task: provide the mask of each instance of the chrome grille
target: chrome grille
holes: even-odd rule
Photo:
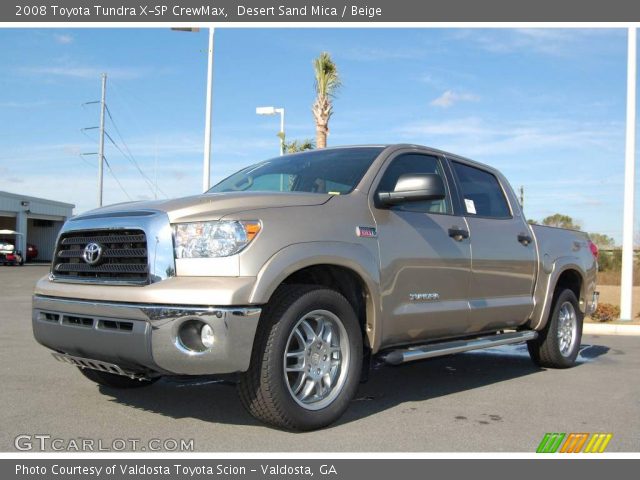
[[[78,281],[100,283],[107,282],[140,283],[147,283],[149,276],[146,236],[143,231],[135,229],[88,231],[71,231],[63,233],[59,239],[53,263],[52,274],[56,280]],[[87,263],[83,256],[85,247],[91,243],[98,244],[102,250],[99,261],[94,264]]]

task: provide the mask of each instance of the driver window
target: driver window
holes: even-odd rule
[[[441,176],[446,187],[446,182],[439,158],[429,155],[408,153],[400,155],[393,160],[384,173],[377,190],[383,192],[393,191],[400,176],[406,174],[416,174],[435,173]],[[410,202],[400,205],[391,207],[396,210],[444,214],[451,212],[448,197],[441,200]]]

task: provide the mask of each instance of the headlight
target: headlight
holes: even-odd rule
[[[175,258],[201,258],[224,257],[236,254],[248,245],[262,228],[259,221],[212,221],[208,222],[182,223],[173,225],[175,238]]]

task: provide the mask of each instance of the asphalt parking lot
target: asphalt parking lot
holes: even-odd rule
[[[19,435],[43,434],[66,441],[89,437],[110,447],[115,439],[139,439],[142,447],[151,439],[194,439],[195,451],[309,451],[314,452],[389,451],[431,452],[452,451],[534,451],[545,432],[610,432],[614,435],[607,451],[639,452],[640,448],[640,336],[584,336],[579,366],[569,370],[541,370],[530,362],[524,346],[504,347],[477,353],[462,354],[399,367],[377,367],[367,384],[363,384],[346,415],[335,426],[318,432],[295,434],[275,430],[258,423],[244,411],[230,382],[163,380],[150,387],[131,391],[116,391],[94,385],[72,367],[55,361],[44,347],[39,346],[31,335],[30,300],[34,282],[48,270],[44,266],[19,267],[0,267],[0,352],[2,375],[0,419],[0,451],[15,452],[14,439]]]

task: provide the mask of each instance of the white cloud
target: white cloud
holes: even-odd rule
[[[609,153],[614,152],[618,153],[616,149],[623,140],[624,125],[616,123],[590,123],[551,119],[532,120],[519,122],[494,121],[477,117],[466,117],[457,119],[414,122],[398,129],[399,136],[413,143],[438,145],[443,149],[470,156],[499,155],[509,155],[545,151],[562,148],[574,150],[590,147]]]
[[[463,29],[457,30],[451,35],[454,40],[474,43],[483,50],[494,53],[510,53],[526,51],[544,55],[563,56],[574,54],[578,48],[588,49],[590,54],[593,54],[593,49],[606,50],[611,44],[611,40],[617,42],[624,30],[601,29],[518,28],[516,29]]]
[[[110,78],[125,80],[136,80],[147,76],[160,74],[164,75],[173,71],[171,66],[166,65],[153,67],[137,66],[125,66],[97,64],[80,64],[71,58],[67,56],[52,60],[46,64],[15,67],[14,70],[17,74],[40,76],[44,78],[51,77],[90,79],[94,80],[103,73],[107,73]]]
[[[21,175],[15,179],[11,169],[0,167],[0,190],[17,191],[29,195],[63,201],[75,204],[77,213],[95,208],[97,161],[96,155],[80,157],[80,152],[96,152],[96,144],[88,139],[79,143],[13,145],[0,152],[0,165],[8,164],[20,158]],[[124,137],[130,150],[147,177],[153,181],[157,178],[160,198],[164,198],[163,191],[170,198],[196,194],[200,192],[203,143],[200,133],[187,132],[161,132],[151,135]],[[219,139],[214,141],[212,159],[212,184],[251,163],[264,159],[264,155],[252,156],[256,149],[273,148],[273,156],[277,155],[278,147],[277,138],[222,135],[218,132]],[[106,155],[114,174],[133,200],[145,200],[153,197],[152,189],[130,162],[107,141],[106,146]],[[109,170],[105,168],[104,179],[104,203],[109,204],[128,201],[127,195],[122,191]],[[114,139],[124,149],[121,139],[115,134]],[[24,181],[18,184],[18,178]]]
[[[74,39],[73,35],[67,34],[63,34],[55,33],[53,37],[56,43],[60,44],[65,45],[73,43]]]
[[[428,49],[406,48],[401,49],[393,48],[363,47],[353,47],[355,48],[342,49],[336,52],[336,56],[351,60],[367,62],[369,61],[396,60],[410,60],[423,58],[427,56]]]
[[[430,102],[430,105],[443,108],[448,108],[459,102],[472,101],[479,101],[479,96],[469,93],[459,93],[452,90],[447,90],[441,95]]]
[[[19,69],[23,73],[37,75],[46,75],[84,79],[94,79],[98,77],[103,73],[107,73],[109,77],[124,80],[129,80],[138,79],[144,76],[148,73],[145,69],[134,67],[119,67],[97,66],[62,65],[60,66],[46,66],[26,67]]]
[[[21,101],[11,101],[1,102],[0,100],[0,108],[14,108],[21,109],[32,108],[36,108],[44,106],[49,105],[49,101],[29,101],[25,102]]]

